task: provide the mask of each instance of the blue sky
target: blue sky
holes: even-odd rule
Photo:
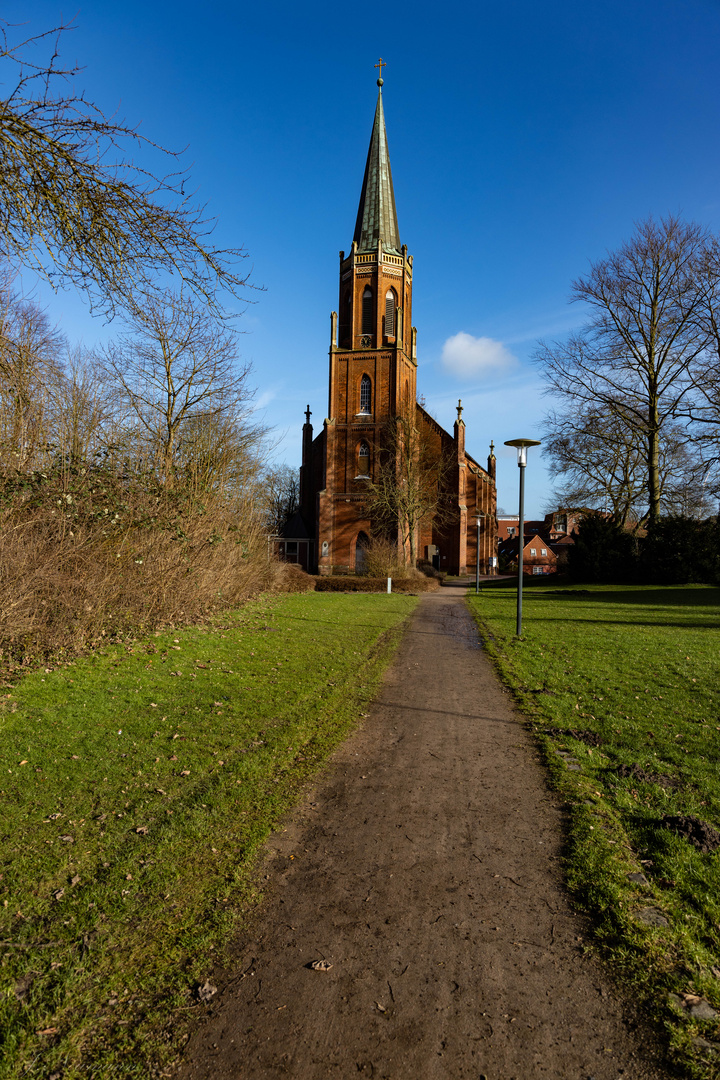
[[[462,397],[469,452],[484,462],[491,438],[498,448],[498,500],[509,513],[517,507],[516,453],[501,444],[515,436],[539,437],[539,422],[549,406],[538,371],[530,362],[538,338],[560,337],[582,322],[583,310],[567,303],[572,279],[631,235],[635,221],[672,212],[720,229],[720,0],[605,0],[600,4],[523,0],[494,3],[347,5],[308,2],[220,3],[93,3],[67,10],[48,0],[8,1],[5,18],[38,32],[74,15],[77,29],[65,37],[62,55],[84,67],[77,84],[104,109],[140,125],[145,136],[173,149],[185,148],[194,190],[215,219],[218,246],[243,246],[256,286],[241,321],[243,355],[253,363],[258,405],[279,439],[276,459],[298,465],[303,412],[308,402],[318,425],[326,415],[329,312],[337,306],[338,251],[350,247],[375,104],[378,56],[385,58],[384,101],[401,239],[414,257],[414,322],[418,328],[418,389],[431,413],[450,429]],[[72,294],[40,294],[67,335],[91,345],[111,334]],[[539,517],[548,507],[550,485],[541,455],[532,450],[527,475],[527,514]]]

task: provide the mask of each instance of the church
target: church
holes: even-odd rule
[[[492,444],[485,468],[466,451],[466,430],[460,401],[452,434],[444,430],[417,400],[417,329],[412,323],[413,257],[400,239],[385,125],[381,79],[353,239],[349,253],[339,252],[339,310],[331,313],[328,412],[319,434],[314,435],[309,405],[302,434],[302,464],[300,472],[300,511],[290,527],[285,552],[304,552],[300,560],[310,572],[326,575],[362,572],[368,546],[377,532],[367,497],[390,453],[400,454],[399,442],[388,441],[388,431],[401,420],[426,455],[443,464],[435,483],[442,487],[435,507],[428,507],[413,520],[410,539],[399,522],[392,538],[407,561],[410,554],[452,575],[475,571],[479,543],[480,573],[494,573],[497,565],[495,460]],[[398,483],[405,483],[397,461]]]

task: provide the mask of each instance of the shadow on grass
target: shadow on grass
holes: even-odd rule
[[[677,607],[717,607],[720,611],[720,588],[697,585],[693,586],[673,586],[657,587],[631,586],[612,588],[605,586],[597,586],[584,591],[569,589],[550,593],[544,592],[545,596],[552,595],[568,599],[576,598],[580,601],[590,596],[593,603],[605,603],[662,607],[672,606]]]
[[[647,627],[657,630],[662,630],[674,628],[685,629],[694,629],[717,632],[720,623],[720,612],[717,620],[693,618],[679,619],[666,618],[659,622],[658,617],[645,619],[634,617],[629,613],[627,619],[602,619],[589,614],[586,618],[579,614],[570,616],[566,611],[554,617],[540,617],[533,615],[533,625],[538,626],[544,623],[554,627],[558,624],[571,625],[615,626],[622,627]]]

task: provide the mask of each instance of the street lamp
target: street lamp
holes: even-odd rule
[[[527,447],[540,445],[540,441],[520,438],[504,442],[507,445],[517,448],[518,466],[520,470],[519,497],[519,542],[518,565],[517,610],[516,636],[521,637],[522,612],[523,565],[524,533],[524,476],[527,459]]]
[[[479,593],[480,567],[480,532],[481,522],[487,515],[481,511],[474,514],[477,527],[476,565],[476,595],[480,594]]]

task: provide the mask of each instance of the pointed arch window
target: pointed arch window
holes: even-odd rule
[[[386,295],[385,302],[385,336],[394,336],[396,323],[396,297],[393,289],[389,289]]]
[[[370,451],[368,443],[364,440],[360,444],[358,450],[358,475],[361,477],[365,477],[369,476],[369,471]]]
[[[365,374],[362,377],[360,387],[360,413],[371,414],[371,381],[369,375]]]
[[[373,295],[372,290],[369,286],[364,289],[362,300],[362,315],[361,334],[373,334]]]

